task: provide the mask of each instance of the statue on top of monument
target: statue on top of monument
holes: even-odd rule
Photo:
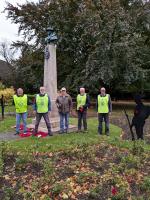
[[[55,32],[54,33],[54,29],[51,27],[49,27],[45,30],[47,30],[48,35],[45,39],[45,43],[48,44],[53,43],[51,44],[56,44],[56,43],[58,39],[58,38]]]

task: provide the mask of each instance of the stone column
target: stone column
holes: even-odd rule
[[[53,133],[58,132],[59,132],[60,128],[59,127],[59,116],[57,107],[55,103],[57,96],[57,72],[56,53],[56,47],[57,37],[52,28],[50,26],[47,30],[48,32],[48,36],[45,40],[47,45],[46,44],[45,50],[44,69],[44,86],[46,89],[46,94],[47,92],[50,97],[51,101],[51,110],[50,119],[52,130]],[[45,121],[42,119],[39,125],[39,130],[46,132],[47,132]],[[70,124],[69,129],[70,132],[76,130],[76,126]],[[29,128],[34,128],[35,120],[35,118],[32,123],[33,124],[28,125]]]
[[[59,120],[58,111],[57,107],[55,103],[57,96],[57,72],[56,51],[56,45],[54,44],[47,44],[47,46],[45,48],[45,52],[46,52],[50,55],[46,56],[45,55],[44,66],[44,85],[46,89],[46,91],[50,97],[51,101],[51,112],[50,119],[52,127],[55,128],[59,126]]]
[[[43,84],[46,89],[46,93],[50,96],[51,102],[51,112],[49,117],[50,119],[52,130],[52,132],[56,132],[59,131],[59,116],[57,107],[55,102],[57,97],[57,72],[56,53],[56,45],[52,43],[53,44],[49,43],[51,44],[47,44],[47,45],[45,48],[44,68],[44,82]],[[46,132],[47,132],[47,130],[45,122],[43,118],[42,118],[40,123],[39,126],[39,130]],[[35,120],[34,118],[32,124],[32,125],[27,126],[30,128],[34,128]]]

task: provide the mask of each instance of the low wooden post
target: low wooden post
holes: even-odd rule
[[[3,94],[0,100],[1,100],[1,108],[2,120],[4,119],[4,97]]]

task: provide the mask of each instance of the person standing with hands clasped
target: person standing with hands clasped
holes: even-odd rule
[[[78,121],[78,132],[80,132],[82,127],[82,120],[83,122],[84,132],[87,132],[87,110],[90,105],[90,100],[89,96],[85,93],[85,88],[80,88],[80,94],[77,95],[77,105]]]
[[[51,127],[49,117],[49,113],[51,110],[51,103],[50,98],[46,92],[45,91],[45,87],[40,87],[40,93],[36,95],[34,107],[35,114],[36,114],[35,131],[34,135],[38,132],[38,128],[41,118],[43,117],[44,119],[48,130],[48,134],[49,136],[53,136],[53,134],[51,132]]]
[[[106,94],[106,90],[103,86],[100,90],[100,93],[97,98],[97,105],[98,121],[99,125],[98,126],[98,132],[101,136],[102,134],[102,124],[104,118],[105,126],[105,133],[108,137],[109,135],[109,115],[112,111],[112,107],[111,98],[109,94]]]
[[[67,133],[68,133],[69,125],[69,115],[72,109],[72,99],[70,95],[68,93],[67,95],[66,89],[67,88],[63,87],[60,92],[60,95],[57,97],[56,102],[56,103],[58,110],[60,118],[60,134]]]
[[[15,135],[19,135],[20,129],[20,124],[21,118],[22,118],[24,130],[24,134],[26,134],[27,130],[27,108],[29,103],[28,102],[28,98],[26,94],[25,95],[22,88],[18,88],[20,89],[17,89],[17,94],[13,96],[13,102],[15,106],[16,112],[16,131]]]

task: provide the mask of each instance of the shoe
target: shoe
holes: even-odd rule
[[[19,132],[17,132],[13,135],[19,135]]]
[[[65,133],[69,134],[67,133],[69,133],[67,129],[66,128]]]
[[[79,133],[82,131],[80,130],[75,131],[78,133]]]
[[[63,134],[65,132],[61,131],[60,130],[59,134]]]
[[[109,136],[109,133],[106,133],[106,136]]]
[[[48,133],[48,136],[53,136],[53,134],[52,133]]]

